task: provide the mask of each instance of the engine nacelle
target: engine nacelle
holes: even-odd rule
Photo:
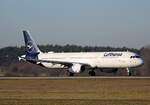
[[[85,69],[85,67],[83,65],[79,64],[73,64],[72,67],[69,68],[69,72],[74,73],[79,73],[84,71]]]
[[[100,68],[101,72],[110,73],[115,73],[119,70],[116,68],[114,69],[101,69]]]

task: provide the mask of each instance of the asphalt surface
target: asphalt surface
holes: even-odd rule
[[[95,76],[93,77],[0,77],[0,80],[31,80],[29,79],[36,80],[48,80],[59,79],[57,80],[66,79],[150,79],[150,77],[145,77],[131,76],[115,76],[117,77],[111,76]]]

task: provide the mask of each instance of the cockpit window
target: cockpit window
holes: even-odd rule
[[[140,58],[140,56],[132,56],[129,58]]]

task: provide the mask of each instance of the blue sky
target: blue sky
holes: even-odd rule
[[[124,46],[132,48],[140,48],[146,45],[150,44],[150,0],[0,0],[0,48],[7,46],[20,46],[24,44],[22,34],[22,30],[30,30],[30,32],[38,44],[59,44],[63,45],[68,44],[86,45],[95,46],[103,46],[122,47]]]

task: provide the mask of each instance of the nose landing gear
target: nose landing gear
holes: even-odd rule
[[[132,74],[130,70],[128,69],[130,68],[126,68],[126,71],[128,76],[132,76]]]

